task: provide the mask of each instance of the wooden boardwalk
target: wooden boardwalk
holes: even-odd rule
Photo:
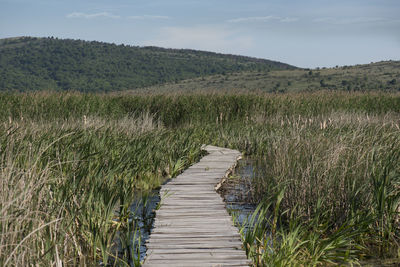
[[[194,165],[162,187],[160,194],[168,196],[162,201],[161,208],[157,211],[153,229],[147,244],[147,255],[143,266],[150,267],[188,267],[247,266],[251,264],[242,248],[242,244],[238,230],[233,224],[231,218],[227,212],[222,198],[216,193],[215,188],[236,164],[237,160],[241,155],[238,151],[206,145],[205,149],[209,154],[201,159],[199,163]]]

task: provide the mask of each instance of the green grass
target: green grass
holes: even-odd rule
[[[145,88],[139,91],[150,93],[165,92],[195,93],[198,92],[223,92],[227,93],[266,92],[284,93],[291,92],[307,92],[325,90],[333,90],[353,92],[358,91],[400,91],[400,61],[387,61],[363,65],[336,67],[337,68],[309,69],[276,70],[257,72],[258,71],[232,73],[185,80],[175,83],[170,83],[152,86]]]
[[[157,187],[168,178],[176,175],[201,156],[200,148],[203,143],[233,148],[259,159],[261,167],[254,180],[253,197],[261,203],[258,212],[262,216],[254,217],[255,229],[244,236],[244,244],[249,256],[260,265],[287,266],[355,263],[371,258],[396,260],[399,256],[399,227],[398,220],[400,169],[398,157],[400,153],[400,95],[395,93],[351,93],[326,91],[311,93],[271,94],[260,93],[224,94],[120,94],[110,95],[70,93],[0,94],[0,159],[1,193],[0,208],[0,265],[20,266],[29,265],[49,266],[61,263],[65,265],[93,265],[110,260],[113,256],[112,244],[118,234],[126,241],[138,235],[138,227],[129,208],[135,197]],[[126,251],[117,264],[124,266],[129,260],[141,263],[134,256],[135,247],[125,242]]]

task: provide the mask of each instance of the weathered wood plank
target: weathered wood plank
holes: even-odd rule
[[[212,259],[210,256],[210,259],[205,258],[199,259],[192,259],[194,260],[184,259],[175,258],[167,259],[158,259],[152,260],[148,263],[152,265],[148,265],[145,263],[143,266],[153,266],[153,264],[162,264],[158,266],[168,266],[168,264],[177,264],[175,265],[170,265],[173,266],[183,266],[187,267],[196,266],[214,266],[212,267],[219,266],[249,266],[248,264],[248,260],[242,259],[243,260],[237,259],[232,260],[226,259]],[[196,263],[201,263],[204,265],[196,265]]]
[[[178,221],[173,218],[168,218],[160,219],[155,222],[155,224],[160,223],[197,223],[200,221],[196,218],[187,218],[185,217]],[[216,217],[218,218],[213,217],[209,217],[209,218],[207,221],[210,223],[223,223],[225,222],[231,224],[231,220],[225,217]]]
[[[216,240],[217,239],[213,236],[209,236],[209,238],[200,238],[202,237],[195,238],[189,239],[191,238],[177,238],[171,241],[170,239],[166,238],[157,238],[150,240],[149,239],[146,243],[153,243],[159,242],[163,243],[168,242],[182,242],[182,244],[197,242],[197,243],[204,242],[211,242]],[[231,236],[226,236],[224,237],[219,237],[218,240],[220,242],[226,242],[230,243],[241,242],[240,238]],[[211,248],[204,248],[207,249],[213,249]]]
[[[240,153],[233,150],[211,146],[204,147],[209,154],[201,159],[200,162],[190,167],[176,178],[161,187],[160,193],[163,198],[160,209],[156,213],[156,217],[150,238],[146,243],[147,249],[147,255],[143,266],[152,267],[160,266],[167,267],[172,266],[176,267],[191,266],[195,267],[200,266],[249,266],[251,262],[247,259],[242,247],[242,243],[237,228],[233,226],[232,220],[226,210],[225,205],[220,196],[215,191],[216,187],[235,165]]]
[[[201,234],[199,233],[209,234],[217,233],[209,230],[210,229],[205,229],[187,228],[183,228],[183,227],[180,229],[176,229],[164,228],[162,229],[158,228],[154,228],[154,233],[171,233],[169,234],[178,233],[185,233],[189,234],[194,233]],[[225,229],[231,231],[236,230],[233,228],[229,229]],[[219,228],[218,230],[220,230]]]
[[[191,233],[190,234],[184,233],[172,233],[162,234],[152,233],[150,238],[149,241],[151,241],[153,237],[160,238],[168,238],[172,239],[187,238],[191,238],[195,239],[200,238],[218,238],[218,239],[226,237],[231,237],[233,236],[232,233],[219,233],[215,234]],[[240,238],[239,234],[235,237],[240,239]]]
[[[146,265],[144,266],[151,267],[189,267],[187,266],[194,267],[244,267],[249,266],[248,264],[244,264],[228,263],[227,264],[221,263],[208,263],[202,262],[200,263],[195,261],[182,263],[174,262],[170,263],[170,261],[162,261],[164,262],[144,264]]]
[[[240,260],[244,260],[243,256],[235,254],[219,253],[196,253],[184,254],[184,253],[172,255],[170,254],[164,254],[156,253],[158,254],[151,255],[150,254],[149,259],[153,260],[157,260],[174,259],[179,258],[179,260],[202,260],[206,257],[210,257],[213,259],[225,260],[223,262],[230,261],[237,259]]]
[[[226,242],[213,242],[207,241],[209,242],[201,242],[200,244],[192,243],[177,244],[159,243],[156,244],[151,242],[146,244],[147,245],[149,250],[153,250],[157,253],[161,253],[160,250],[167,250],[172,251],[168,254],[172,254],[176,253],[176,251],[184,249],[198,250],[203,251],[201,250],[214,249],[222,249],[227,250],[229,249],[233,254],[238,255],[237,250],[241,250],[241,243],[239,242],[230,242],[227,246]]]
[[[236,255],[237,254],[236,250],[229,249],[223,248],[218,249],[214,248],[202,249],[188,249],[184,248],[186,249],[157,249],[157,253],[162,254],[181,254],[194,253],[201,254],[205,253],[212,254],[222,254],[220,253],[228,254],[232,254]],[[153,250],[149,250],[148,254],[150,255],[153,254],[154,251]]]

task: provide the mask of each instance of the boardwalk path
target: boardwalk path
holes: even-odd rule
[[[154,226],[147,245],[147,255],[143,266],[150,267],[154,266],[175,267],[183,266],[187,267],[226,266],[249,266],[250,262],[241,248],[242,244],[237,228],[232,225],[232,220],[225,208],[223,200],[215,191],[215,187],[235,165],[240,155],[238,151],[206,145],[205,149],[209,154],[201,159],[199,163],[192,166],[183,173],[162,187],[160,194],[169,194],[162,202],[161,208],[157,211]]]

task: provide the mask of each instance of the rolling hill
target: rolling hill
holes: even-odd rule
[[[167,49],[155,47],[142,47],[110,44],[101,42],[51,38],[18,37],[14,38],[0,39],[0,91],[69,90],[88,92],[99,92],[118,91],[153,86],[158,84],[173,83],[188,79],[246,71],[256,71],[265,73],[272,70],[282,70],[297,69],[293,66],[278,62],[241,56],[229,55],[194,50],[172,49]]]
[[[313,91],[324,90],[347,91],[384,91],[389,92],[400,91],[400,61],[383,61],[381,62],[351,66],[346,66],[331,68],[311,69],[272,70],[267,72],[263,71],[245,71],[227,74],[223,75],[219,74],[200,78],[189,79],[175,83],[167,83],[160,85],[156,85],[139,90],[147,93],[168,92],[178,92],[182,93],[199,92],[229,92],[233,93],[254,92],[271,92],[276,93]]]

